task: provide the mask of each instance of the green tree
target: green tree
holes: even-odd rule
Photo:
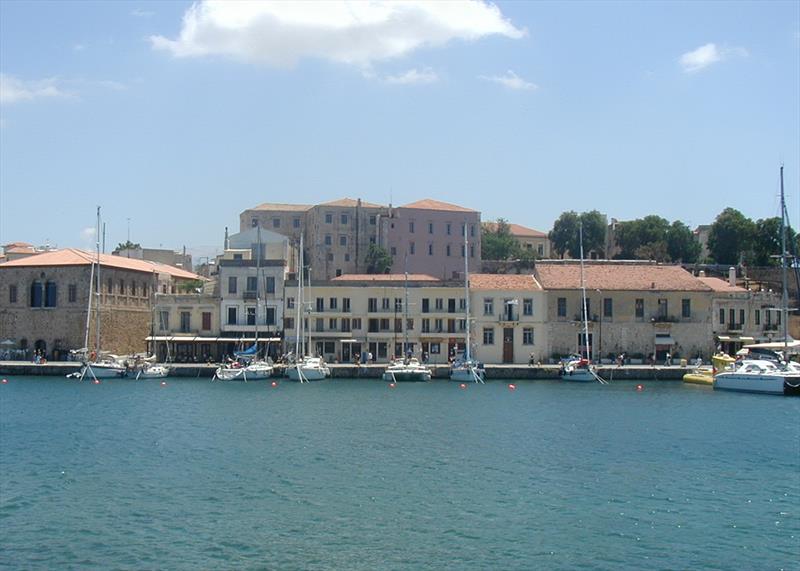
[[[780,265],[780,258],[775,256],[779,256],[781,249],[781,217],[774,217],[766,219],[759,219],[755,224],[752,247],[752,258],[751,262],[755,265],[764,266],[776,266]],[[797,236],[791,227],[786,227],[786,249],[791,252],[793,243],[797,240]]]
[[[516,239],[511,235],[509,226],[506,220],[499,218],[495,224],[485,224],[482,226],[481,247],[481,258],[485,260],[504,260],[518,258],[520,253],[520,246]]]
[[[371,244],[365,256],[366,272],[369,274],[384,274],[388,272],[393,263],[393,259],[389,253],[382,247],[375,244]]]
[[[604,258],[605,254],[605,242],[607,222],[606,217],[597,210],[593,210],[579,214],[573,211],[564,212],[555,222],[552,230],[548,235],[554,252],[562,259],[567,253],[573,258],[579,257],[580,251],[580,226],[583,226],[583,244],[584,256],[588,257],[590,251],[599,251]]]
[[[616,257],[624,259],[642,259],[635,253],[640,249],[643,256],[645,252],[663,251],[661,248],[642,248],[658,242],[667,242],[667,236],[670,226],[668,220],[655,215],[650,215],[643,218],[620,223],[617,228],[615,240],[621,251]],[[649,256],[647,259],[656,259]]]
[[[679,221],[674,221],[670,226],[666,235],[667,249],[670,260],[674,262],[691,263],[695,263],[698,259],[702,250],[702,247],[692,231],[687,225]]]
[[[708,240],[708,248],[713,260],[719,264],[736,264],[751,255],[751,247],[755,230],[755,224],[736,209],[728,207],[718,215],[711,227]]]
[[[123,250],[130,249],[141,249],[141,245],[138,243],[134,243],[129,240],[123,243],[119,243],[113,253],[117,253]]]

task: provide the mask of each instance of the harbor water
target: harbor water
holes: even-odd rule
[[[391,387],[378,381],[340,379],[310,384],[228,383],[181,379],[161,381],[105,380],[99,384],[49,377],[11,377],[0,389],[0,568],[7,569],[648,569],[799,569],[800,553],[800,399],[721,392],[675,382],[616,382],[609,385],[547,381],[493,382],[465,387],[442,381]]]

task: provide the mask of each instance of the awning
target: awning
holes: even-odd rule
[[[145,338],[146,341],[184,343],[251,343],[256,342],[254,338],[245,337],[237,338],[232,337],[228,338],[224,337],[177,336],[176,336],[149,336]],[[279,342],[283,340],[281,338],[273,337],[268,338],[260,337],[258,339],[259,343]]]
[[[751,343],[755,342],[753,337],[747,337],[732,335],[734,336],[716,336],[720,342],[732,342]]]
[[[351,344],[360,343],[360,341],[355,339],[343,339],[339,341],[343,344]]]
[[[674,339],[670,336],[655,336],[655,346],[670,346],[676,344]]]

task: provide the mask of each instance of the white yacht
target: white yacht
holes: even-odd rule
[[[383,374],[383,380],[393,382],[426,382],[431,380],[431,372],[429,368],[421,363],[415,357],[410,357],[403,359],[396,359],[391,361]]]
[[[147,364],[144,368],[140,369],[136,376],[136,379],[160,378],[164,378],[168,376],[170,371],[169,367],[165,365],[155,364]]]
[[[470,382],[483,383],[485,379],[485,371],[482,364],[471,358],[470,314],[469,277],[468,258],[465,254],[464,258],[465,270],[464,278],[465,300],[465,319],[466,329],[464,358],[453,362],[450,372],[450,380],[458,382]],[[465,224],[464,229],[464,252],[469,252],[468,246],[467,231]]]
[[[764,359],[745,359],[734,365],[732,369],[718,372],[714,379],[713,385],[715,389],[724,390],[782,395],[787,394],[800,394],[800,372],[792,368],[782,367],[771,361]]]
[[[215,372],[215,379],[223,381],[249,381],[266,379],[272,376],[274,368],[269,361],[256,360],[248,364],[238,362],[222,365]]]
[[[290,380],[302,382],[320,380],[330,377],[330,369],[321,357],[314,357],[306,356],[294,364],[287,367],[286,372]]]

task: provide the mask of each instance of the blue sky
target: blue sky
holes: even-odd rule
[[[788,205],[795,226],[800,215],[800,2],[536,3],[514,2],[446,4],[270,4],[250,9],[246,3],[136,2],[2,2],[0,14],[0,243],[18,241],[90,248],[95,205],[102,204],[109,248],[128,237],[149,247],[187,247],[198,256],[220,248],[225,225],[237,229],[239,211],[263,202],[320,202],[346,196],[397,205],[429,197],[481,210],[486,221],[500,217],[547,232],[562,211],[595,209],[621,220],[656,214],[694,226],[709,222],[728,205],[755,219],[778,215],[778,166],[784,162]]]

